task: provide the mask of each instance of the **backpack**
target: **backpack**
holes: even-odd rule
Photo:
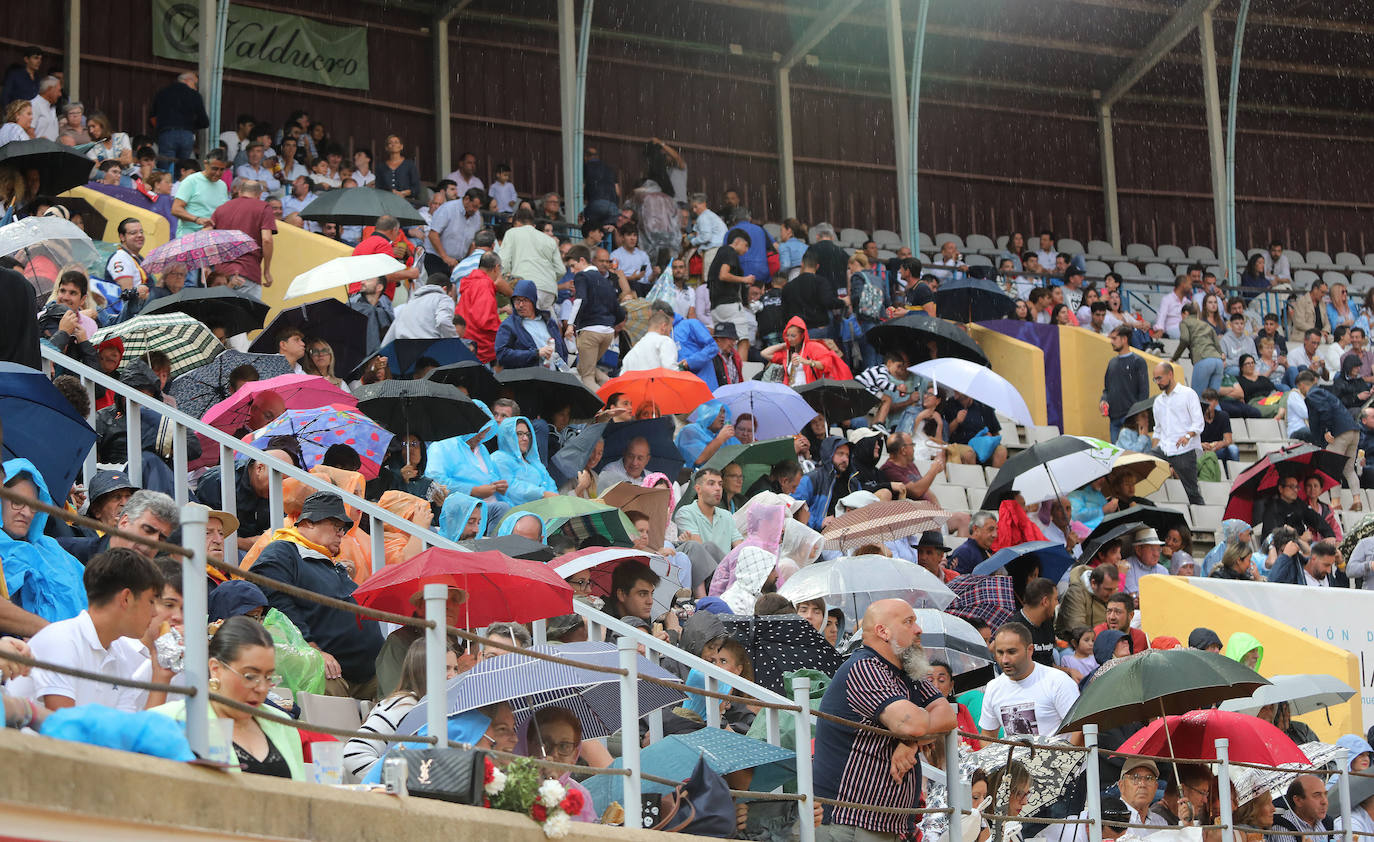
[[[868,321],[881,321],[884,316],[883,296],[881,290],[873,278],[866,273],[859,273],[859,281],[855,284],[858,288],[855,292],[856,312],[859,317]]]

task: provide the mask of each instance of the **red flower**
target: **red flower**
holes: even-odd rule
[[[547,812],[543,805],[536,801],[532,806],[531,811],[532,818],[538,823],[543,824],[547,819]]]
[[[484,757],[484,784],[489,784],[493,782],[495,774],[495,766],[489,758]]]
[[[490,808],[491,804],[490,799],[484,797],[483,804],[483,808]]]
[[[575,816],[580,814],[584,806],[582,793],[575,789],[569,788],[566,796],[559,805],[564,812],[571,816]]]

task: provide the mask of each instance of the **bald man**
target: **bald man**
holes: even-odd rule
[[[839,668],[821,700],[820,710],[838,717],[898,733],[900,739],[859,731],[824,720],[817,721],[814,768],[815,791],[818,796],[879,806],[900,807],[916,803],[922,786],[917,743],[957,727],[954,709],[928,679],[929,663],[920,644],[920,631],[913,608],[903,600],[891,599],[872,603],[861,620],[863,644]],[[892,839],[913,829],[913,817],[825,806],[822,826],[817,830],[817,842],[838,842],[842,839]]]
[[[1154,369],[1153,378],[1160,391],[1154,400],[1153,413],[1155,421],[1154,442],[1154,454],[1166,460],[1178,475],[1191,504],[1202,505],[1203,501],[1197,481],[1197,461],[1201,448],[1200,436],[1205,424],[1199,397],[1192,389],[1177,382],[1173,366],[1166,362],[1160,362]]]

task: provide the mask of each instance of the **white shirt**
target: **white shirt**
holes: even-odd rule
[[[15,141],[23,141],[33,139],[16,123],[5,123],[0,129],[0,146]]]
[[[1036,254],[1042,271],[1052,272],[1057,260],[1058,252],[1052,249],[1047,251],[1037,249]]]
[[[678,352],[676,344],[671,336],[660,334],[654,331],[648,331],[629,351],[622,362],[622,370],[626,372],[659,368],[676,369],[678,361]]]
[[[355,170],[352,176],[358,186],[370,186],[374,184],[376,180],[376,173],[370,170],[364,174]]]
[[[1350,345],[1343,347],[1334,342],[1321,344],[1318,349],[1318,355],[1326,362],[1326,376],[1321,379],[1322,384],[1330,385],[1334,376],[1340,372],[1340,360],[1348,350]]]
[[[1087,825],[1068,824],[1049,827],[1040,837],[1047,842],[1087,842],[1088,836]],[[1129,824],[1143,824],[1161,827],[1169,827],[1164,817],[1147,810],[1144,817],[1130,805],[1126,804],[1130,814]],[[1134,834],[1134,838],[1141,838],[1141,834],[1154,833],[1131,828],[1126,834]],[[1077,815],[1080,820],[1090,818],[1086,810]]]
[[[474,175],[470,180],[463,177],[460,171],[455,170],[444,177],[453,181],[457,184],[457,191],[460,198],[464,196],[469,189],[475,188],[485,190],[482,180]]]
[[[1306,585],[1312,587],[1329,587],[1329,580],[1325,578],[1321,580],[1317,580],[1309,574],[1304,567],[1302,574]]]
[[[261,197],[264,202],[267,198],[266,193],[278,190],[281,186],[279,181],[274,177],[271,170],[261,164],[256,167],[246,163],[235,168],[235,178],[250,179],[263,183],[265,189]]]
[[[107,280],[113,283],[119,283],[122,278],[130,279],[128,283],[119,285],[126,288],[138,283],[146,283],[147,279],[146,274],[141,271],[139,260],[132,255],[125,249],[121,248],[113,254],[107,264]]]
[[[1175,456],[1184,452],[1201,450],[1200,434],[1205,424],[1197,395],[1191,388],[1176,382],[1170,394],[1162,392],[1154,399],[1153,410],[1156,422],[1155,435],[1159,442],[1159,449],[1167,456]],[[1193,434],[1181,448],[1176,442],[1187,433]]]
[[[58,117],[54,106],[50,103],[40,94],[30,100],[33,112],[32,127],[35,138],[45,138],[53,141],[57,140],[59,132]]]
[[[516,189],[511,182],[499,182],[492,183],[489,196],[497,201],[497,212],[508,213],[513,213],[518,204],[518,197]]]
[[[1287,409],[1286,418],[1287,423],[1286,432],[1290,438],[1298,431],[1309,426],[1308,413],[1305,401],[1305,397],[1298,389],[1294,388],[1288,392],[1286,404]]]
[[[283,163],[282,168],[282,172],[279,181],[289,194],[290,186],[297,177],[304,176],[309,180],[311,175],[308,169],[296,160],[292,159]]]
[[[612,260],[617,261],[618,268],[630,279],[637,274],[641,274],[638,282],[644,282],[648,280],[651,266],[647,253],[637,247],[632,251],[628,251],[623,246],[614,250],[610,256]]]
[[[1154,327],[1162,331],[1176,331],[1182,319],[1181,308],[1186,301],[1173,292],[1169,292],[1160,302]]]
[[[1079,696],[1076,683],[1062,671],[1034,663],[1031,673],[1022,681],[1014,681],[1005,674],[996,676],[986,687],[979,723],[980,729],[993,730],[1002,728],[1006,736],[1021,735],[1051,736],[1057,732],[1064,716]]]
[[[148,658],[138,641],[128,638],[120,638],[112,642],[108,650],[102,646],[88,611],[84,610],[75,617],[47,625],[29,640],[35,659],[111,676],[132,679]],[[76,705],[97,704],[134,713],[142,708],[142,700],[146,700],[146,691],[67,676],[35,668],[29,676],[11,682],[7,688],[12,693],[41,703],[44,696],[52,695],[72,699]]]
[[[241,147],[246,149],[247,139],[240,139],[236,130],[230,130],[222,133],[219,137],[219,142],[225,147],[228,160],[232,161],[236,158]]]

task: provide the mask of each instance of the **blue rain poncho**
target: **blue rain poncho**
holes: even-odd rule
[[[526,518],[532,518],[540,524],[540,529],[542,537],[547,537],[548,533],[548,525],[543,518],[536,514],[526,511],[521,511],[510,517],[504,518],[500,523],[496,535],[499,537],[512,535],[518,522]]]
[[[439,522],[439,531],[445,538],[456,542],[462,540],[464,529],[476,506],[479,510],[479,522],[475,538],[485,537],[488,521],[486,502],[461,492],[450,491],[442,506]]]
[[[0,528],[0,565],[10,599],[21,608],[50,622],[73,618],[88,606],[83,580],[84,568],[78,560],[59,545],[58,540],[43,533],[49,514],[35,511],[26,535],[18,540]],[[49,505],[54,504],[42,475],[28,459],[16,458],[2,463],[7,482],[22,477],[34,483],[39,501]]]
[[[500,477],[509,483],[503,498],[514,507],[542,498],[545,492],[557,493],[557,487],[549,473],[539,458],[539,453],[534,441],[534,426],[526,417],[516,416],[502,420],[497,429],[498,452],[492,455],[492,460]],[[517,433],[519,423],[524,423],[531,435],[528,454],[522,453]]]
[[[489,484],[502,479],[491,454],[482,446],[496,436],[496,422],[488,422],[477,432],[432,442],[427,449],[428,475],[435,481],[447,487],[449,491],[470,494],[474,487]],[[474,443],[481,454],[474,451]]]
[[[720,413],[724,412],[724,423],[729,424],[731,419],[728,407],[720,400],[711,400],[701,404],[689,417],[687,424],[678,432],[675,442],[688,467],[699,467],[698,460],[702,452],[716,438],[716,433],[709,429]],[[736,438],[732,437],[722,444],[740,444]]]

